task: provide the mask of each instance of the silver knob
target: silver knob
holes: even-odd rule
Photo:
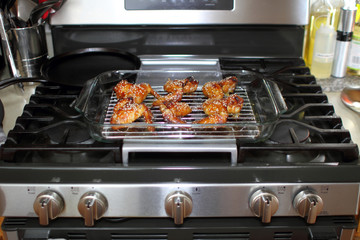
[[[78,210],[84,219],[85,221],[85,226],[93,226],[94,224],[94,220],[97,220],[101,218],[105,213],[107,211],[108,205],[107,198],[106,200],[105,196],[98,192],[92,191],[93,192],[88,192],[83,195],[80,199],[78,205]]]
[[[183,220],[191,214],[193,205],[191,196],[188,193],[180,191],[176,191],[167,195],[165,202],[165,209],[167,214],[174,219],[174,223],[177,224],[183,224]]]
[[[34,210],[35,212],[39,217],[39,221],[40,225],[47,225],[49,224],[49,220],[55,219],[56,217],[60,215],[64,208],[64,202],[63,198],[59,194],[54,191],[50,190],[46,190],[38,195],[33,205]]]
[[[271,218],[276,212],[278,210],[279,204],[278,198],[271,192],[266,190],[262,189],[258,190],[251,196],[249,204],[255,216],[260,217],[261,217],[261,221],[264,223],[269,223],[271,220]]]
[[[308,190],[304,190],[297,194],[294,199],[293,204],[294,208],[298,211],[299,215],[305,218],[306,218],[307,223],[312,224],[316,222],[317,215],[318,216],[322,210],[323,206],[323,201],[320,196]]]

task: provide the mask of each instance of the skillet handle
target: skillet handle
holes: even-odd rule
[[[14,77],[16,78],[10,78],[2,80],[0,80],[0,89],[3,89],[14,84],[25,82],[48,82],[47,80],[39,78],[18,78]]]
[[[270,80],[267,80],[266,82],[269,88],[271,97],[272,97],[274,104],[279,115],[285,113],[288,109],[286,104],[284,100],[281,92],[277,84],[274,82]]]

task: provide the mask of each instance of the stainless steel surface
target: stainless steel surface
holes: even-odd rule
[[[354,237],[356,230],[357,229],[347,229],[343,228],[341,231],[341,232],[339,240],[356,240],[356,238],[354,238]]]
[[[168,140],[164,141],[155,139],[149,140],[144,139],[140,140],[134,140],[126,139],[123,141],[122,152],[122,161],[124,166],[129,166],[129,154],[137,152],[152,153],[186,152],[191,153],[207,153],[211,152],[230,153],[231,159],[230,159],[232,167],[237,164],[237,158],[238,154],[237,147],[235,139],[228,139],[206,140],[207,139],[199,140],[189,140],[185,141],[179,140]]]
[[[342,101],[346,107],[347,106],[350,109],[358,113],[360,113],[360,86],[346,86],[342,91],[340,96]]]
[[[298,192],[308,188],[321,197],[325,205],[319,216],[354,215],[358,213],[359,183],[294,183],[290,184],[282,183],[231,183],[227,184],[215,183],[186,183],[179,180],[167,183],[119,184],[92,183],[86,184],[62,184],[58,183],[50,184],[0,184],[0,215],[4,216],[31,217],[38,217],[32,207],[36,196],[46,190],[50,190],[59,193],[63,198],[66,206],[59,217],[79,217],[78,204],[82,195],[90,191],[99,191],[106,197],[109,207],[103,217],[168,217],[164,207],[164,202],[168,194],[175,191],[187,192],[192,197],[193,207],[190,217],[253,217],[254,213],[249,207],[249,197],[257,190],[263,188],[274,193],[279,201],[279,209],[273,216],[300,216],[293,206],[293,201]]]
[[[98,220],[99,219],[104,215],[108,208],[108,203],[106,197],[102,194],[98,192],[92,191],[84,194],[80,199],[78,205],[78,210],[82,217],[84,218],[85,222],[85,226],[93,226],[94,224],[94,220]]]
[[[336,31],[341,32],[348,33],[353,32],[355,23],[355,21],[356,13],[357,9],[355,5],[353,6],[348,6],[341,8],[340,13],[338,26],[338,30]]]
[[[14,77],[18,77],[20,76],[16,67],[14,55],[13,55],[10,44],[10,41],[7,34],[5,27],[5,17],[4,13],[2,9],[0,9],[0,34],[2,41],[2,45],[7,59],[11,69],[12,74]]]
[[[38,6],[37,5],[34,1],[30,0],[16,0],[14,4],[11,8],[10,10],[13,15],[17,18],[25,22],[29,19],[30,13],[34,7]]]
[[[47,225],[49,224],[49,220],[52,220],[59,216],[62,212],[64,208],[64,201],[62,197],[57,192],[50,190],[45,190],[45,191],[39,194],[36,198],[33,205],[34,210],[36,214],[39,218],[39,221],[40,225]]]
[[[332,67],[332,71],[331,75],[334,77],[345,77],[347,68],[347,59],[349,54],[350,48],[350,44],[352,37],[352,33],[354,29],[355,20],[356,12],[356,6],[346,8],[341,8],[339,20],[338,31],[337,29],[338,34],[335,49],[333,66]]]
[[[5,142],[7,138],[4,132],[3,127],[3,122],[2,124],[4,117],[5,113],[3,104],[1,98],[0,100],[0,146]]]
[[[153,10],[125,10],[124,5],[124,0],[108,0],[104,1],[90,0],[69,0],[51,18],[51,25],[68,25],[72,24],[77,25],[103,25],[112,24],[123,25],[134,24],[138,25],[145,24],[161,24],[165,25],[172,24],[178,24],[182,25],[187,24],[276,24],[292,25],[304,25],[308,24],[309,4],[308,0],[274,0],[270,1],[256,0],[234,0],[234,9],[230,10],[173,10],[169,11]]]
[[[5,142],[7,138],[5,134],[2,126],[0,124],[0,147],[4,142],[5,144]]]
[[[165,200],[165,209],[168,216],[174,219],[174,223],[177,224],[183,224],[184,218],[188,217],[191,214],[193,206],[192,204],[192,200],[191,196],[187,193],[182,191],[174,191],[176,192],[169,193]]]
[[[14,57],[17,71],[21,77],[41,77],[40,68],[47,58],[47,48],[45,36],[45,24],[38,24],[33,26],[24,28],[13,28],[8,31],[9,41],[11,48],[12,53]]]
[[[316,221],[317,216],[320,215],[324,205],[324,203],[321,197],[317,194],[309,190],[304,190],[300,192],[299,192],[294,199],[293,203],[294,207],[302,217],[306,218],[306,222],[309,224],[314,224]]]
[[[255,216],[260,217],[262,222],[265,223],[270,223],[271,221],[271,217],[275,214],[279,207],[279,201],[275,194],[271,192],[264,189],[260,189],[253,193],[250,199],[249,205],[253,212]]]
[[[330,74],[334,77],[342,78],[345,77],[347,68],[347,57],[350,50],[350,41],[338,41],[337,39],[336,43],[334,56],[334,60],[332,68],[332,73]]]
[[[19,235],[17,231],[12,231],[14,232],[7,232],[6,235],[7,236],[7,240],[17,240],[19,239]]]

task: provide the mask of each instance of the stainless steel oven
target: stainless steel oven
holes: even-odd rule
[[[50,24],[52,49],[55,55],[82,48],[102,47],[122,49],[138,56],[143,64],[138,71],[115,70],[100,75],[85,89],[49,83],[39,85],[0,150],[0,215],[5,216],[2,228],[10,239],[196,239],[352,239],[357,223],[354,217],[358,212],[359,198],[359,151],[319,85],[301,58],[306,24],[308,19],[308,0],[302,0],[173,0],[105,0],[68,0],[51,18]],[[121,79],[131,79],[135,83],[148,83],[161,95],[166,95],[163,86],[167,79],[184,79],[190,75],[200,82],[195,92],[182,95],[182,100],[191,106],[192,113],[182,118],[185,123],[175,124],[166,122],[159,107],[151,107],[155,97],[149,95],[142,103],[151,110],[153,121],[149,126],[141,117],[132,124],[115,129],[107,120],[118,99],[112,100],[112,88]],[[205,99],[201,90],[208,81],[219,81],[229,75],[238,77],[237,85],[234,91],[244,99],[241,113],[225,123],[199,126],[193,122],[205,117],[201,108]]]

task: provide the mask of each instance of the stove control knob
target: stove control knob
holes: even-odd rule
[[[97,220],[101,218],[105,213],[107,211],[108,205],[107,199],[100,193],[98,192],[92,191],[84,194],[80,199],[78,205],[78,210],[82,216],[85,220],[85,226],[93,226],[94,224],[94,220]]]
[[[50,190],[46,190],[38,195],[33,205],[34,210],[35,212],[39,217],[39,221],[40,225],[48,225],[50,220],[54,219],[60,215],[64,208],[64,202],[63,198],[59,194],[54,191]]]
[[[278,210],[279,204],[278,198],[271,192],[267,190],[261,189],[259,190],[258,190],[251,196],[249,204],[255,216],[260,217],[261,217],[261,221],[264,223],[270,223],[271,219],[271,218],[276,212]]]
[[[312,224],[316,222],[317,215],[318,216],[322,210],[323,206],[323,201],[320,196],[308,190],[304,190],[297,194],[294,199],[293,204],[294,208],[298,211],[299,215],[307,219],[307,223]]]
[[[174,219],[174,223],[177,224],[183,224],[183,220],[191,214],[193,205],[191,196],[187,193],[182,191],[176,191],[167,195],[165,202],[165,209],[167,214]]]

